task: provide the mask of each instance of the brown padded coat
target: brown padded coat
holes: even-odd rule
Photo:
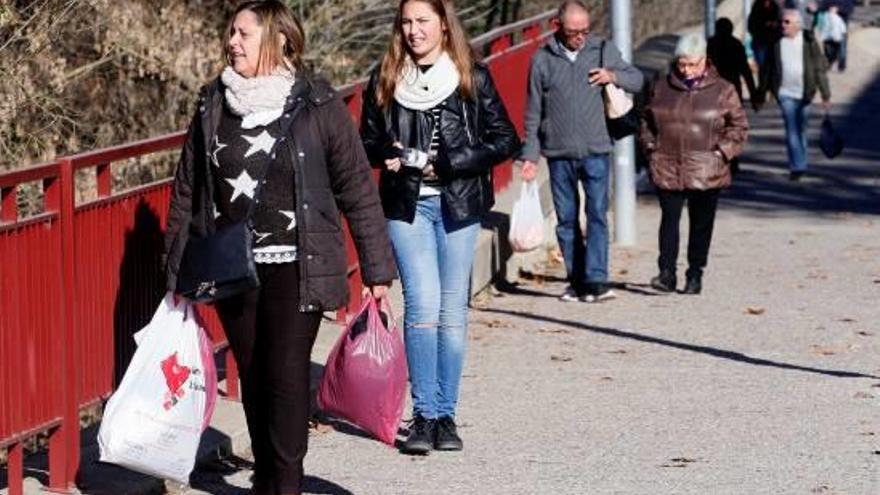
[[[345,214],[359,257],[362,279],[367,286],[387,283],[396,278],[397,274],[376,184],[356,127],[345,104],[328,83],[299,77],[287,100],[284,117],[293,119],[283,143],[279,144],[277,152],[288,153],[293,164],[300,271],[299,289],[302,313],[333,310],[346,303],[349,295],[347,276],[348,271],[344,231],[339,213]],[[210,151],[222,111],[224,89],[219,78],[201,90],[198,109],[191,123],[173,185],[165,239],[167,287],[174,290],[184,248],[190,234],[203,235],[214,230]]]
[[[690,90],[672,71],[664,78],[656,80],[644,112],[639,141],[649,159],[652,182],[659,188],[665,190],[706,190],[726,187],[731,184],[730,160],[740,154],[747,138],[748,120],[734,86],[720,77],[715,69],[710,66],[702,81]]]

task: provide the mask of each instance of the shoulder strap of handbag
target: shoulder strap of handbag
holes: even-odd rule
[[[606,41],[603,39],[600,44],[599,68],[604,68],[604,55],[605,45]]]
[[[279,137],[275,142],[265,158],[266,162],[261,175],[258,179],[253,198],[249,205],[245,218],[249,225],[255,212],[256,206],[262,187],[265,182],[272,164],[276,161],[275,156],[276,149],[287,135],[297,115],[305,103],[301,103],[294,108],[287,119],[286,124],[282,119],[281,132]]]

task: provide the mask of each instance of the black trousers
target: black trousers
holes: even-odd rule
[[[299,263],[257,265],[261,288],[217,302],[216,307],[240,371],[243,404],[255,459],[254,474],[256,493],[277,494],[300,494],[303,475],[303,462],[307,449],[310,402],[310,356],[321,319],[321,313],[303,313],[299,311],[298,283]]]
[[[674,191],[659,190],[658,195],[662,213],[659,234],[659,249],[658,266],[661,271],[675,272],[679,248],[679,224],[683,206],[687,201],[689,218],[689,232],[687,258],[689,267],[687,271],[687,278],[700,277],[707,263],[719,193],[717,188],[703,191],[695,190]]]

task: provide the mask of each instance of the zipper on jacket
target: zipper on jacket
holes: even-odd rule
[[[464,124],[465,131],[468,138],[469,145],[475,145],[469,126],[469,121],[465,103],[462,99],[460,102],[462,107]]]

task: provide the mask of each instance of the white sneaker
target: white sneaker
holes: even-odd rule
[[[572,286],[567,286],[563,294],[559,296],[559,300],[566,302],[577,302],[581,300]]]
[[[597,294],[587,294],[581,297],[581,301],[591,303],[596,303],[614,299],[617,297],[613,290],[607,287],[602,287]]]

